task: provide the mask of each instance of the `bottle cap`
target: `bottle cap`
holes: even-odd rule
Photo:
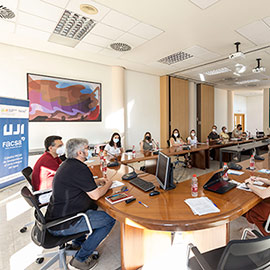
[[[193,174],[193,177],[196,177],[196,174]]]
[[[224,165],[226,165],[228,164],[224,162]]]

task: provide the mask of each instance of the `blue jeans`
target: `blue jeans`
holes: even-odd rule
[[[75,257],[78,261],[82,262],[86,260],[93,252],[97,247],[102,240],[108,235],[115,223],[115,219],[114,219],[105,212],[103,211],[88,210],[85,214],[88,216],[93,231],[91,235],[90,234],[86,240],[86,236],[81,237],[76,239],[72,242],[76,245],[81,246],[81,249],[76,253]],[[53,235],[58,236],[63,236],[75,234],[81,232],[89,230],[86,223],[84,217],[81,217],[80,220],[73,225],[66,229],[57,231],[49,230]]]

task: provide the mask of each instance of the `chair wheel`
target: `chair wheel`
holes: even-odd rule
[[[27,227],[24,227],[20,229],[20,232],[23,233],[27,231]]]
[[[39,264],[43,263],[44,259],[42,256],[41,258],[37,258],[36,261],[37,264]]]
[[[92,258],[95,260],[97,260],[99,257],[100,256],[98,251],[94,251],[92,255]]]

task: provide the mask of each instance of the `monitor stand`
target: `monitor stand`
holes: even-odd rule
[[[176,188],[176,187],[173,180],[173,164],[171,163],[170,162],[168,176],[168,180],[166,188],[166,190],[171,190],[175,188]]]

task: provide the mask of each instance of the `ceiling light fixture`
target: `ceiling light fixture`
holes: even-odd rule
[[[7,8],[2,5],[0,5],[0,18],[5,19],[11,19],[15,17],[15,15],[13,11]]]
[[[96,9],[94,6],[87,4],[81,4],[80,6],[80,10],[89,15],[94,15],[98,13],[97,7]]]
[[[244,73],[246,70],[246,66],[245,66],[242,64],[237,63],[235,66],[235,72],[240,73]]]
[[[117,42],[118,43],[114,43],[110,44],[110,46],[113,50],[123,52],[131,50],[131,46],[128,45],[128,44]]]
[[[257,59],[257,67],[256,67],[252,69],[252,72],[255,73],[265,72],[266,70],[263,66],[262,68],[260,64],[261,58],[257,58],[256,61]]]
[[[236,82],[236,84],[241,85],[250,83],[255,82],[259,82],[259,80],[257,79],[251,79],[253,80],[248,80]]]
[[[229,55],[229,59],[245,58],[245,56],[243,52],[239,51],[239,47],[241,43],[239,42],[235,42],[234,44],[236,47],[236,52]]]
[[[186,53],[182,51],[176,53],[160,59],[159,61],[158,59],[158,62],[169,65],[174,64],[178,62],[183,61],[192,57],[193,57],[193,55]]]
[[[240,76],[240,74],[236,72],[232,73],[237,76]]]
[[[205,72],[205,74],[210,76],[224,73],[232,71],[228,68],[226,67],[223,68],[220,68],[218,69]]]
[[[201,73],[199,74],[200,78],[201,81],[205,81],[205,78],[203,74]]]

